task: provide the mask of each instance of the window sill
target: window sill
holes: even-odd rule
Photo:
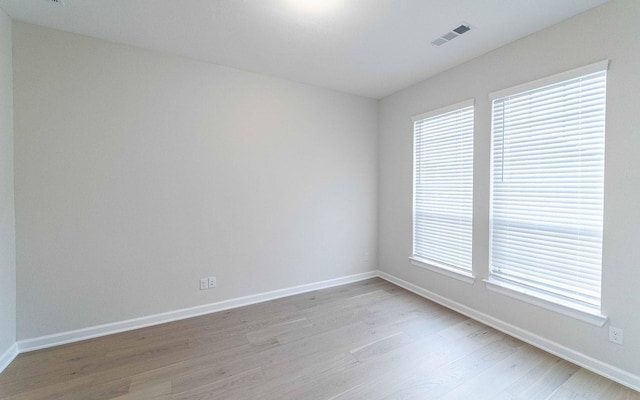
[[[425,260],[413,257],[409,257],[411,264],[418,267],[426,269],[430,271],[435,272],[440,274],[472,285],[475,281],[475,277],[470,273],[466,273],[466,272]]]
[[[583,308],[569,303],[563,303],[559,300],[553,297],[501,280],[493,278],[484,280],[487,289],[524,302],[577,319],[595,326],[602,327],[607,321],[607,317],[587,308]]]

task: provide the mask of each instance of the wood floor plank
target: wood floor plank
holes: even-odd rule
[[[541,364],[524,377],[505,390],[509,394],[511,399],[532,399],[537,398],[542,399],[546,399],[551,395],[568,379],[581,368],[567,361],[557,358],[551,360],[547,363]]]
[[[567,400],[571,399],[584,400],[608,400],[612,399],[635,400],[640,400],[640,393],[625,388],[603,377],[584,369],[580,369],[559,387],[558,390],[548,397],[548,400]]]
[[[296,331],[305,328],[309,328],[314,325],[305,317],[279,323],[260,329],[256,329],[249,332],[246,335],[248,342],[256,344],[268,342],[283,336],[284,334]]]
[[[165,381],[152,384],[135,385],[132,381],[129,393],[115,397],[110,400],[169,400],[171,392],[171,381]]]
[[[469,379],[464,383],[440,398],[440,400],[474,399],[475,400],[493,400],[502,392],[546,359],[551,359],[555,357],[539,350],[529,345],[524,345],[513,354],[473,378]]]
[[[368,280],[274,300],[258,304],[19,355],[0,376],[0,400],[182,400],[191,399],[258,400],[380,400],[384,399],[493,400],[640,400],[640,394],[592,373],[380,279]]]
[[[360,362],[373,358],[414,342],[415,340],[409,336],[404,332],[400,331],[378,340],[361,346],[350,350],[349,352]]]
[[[447,363],[427,363],[414,368],[407,377],[397,384],[394,392],[382,399],[438,399],[452,390],[462,385],[467,381],[496,363],[517,351],[519,343],[508,337],[504,336],[499,340],[490,343],[457,360]]]
[[[325,386],[333,389],[331,395],[338,399],[380,399],[403,388],[405,381],[411,378],[414,371],[431,368],[435,370],[453,360],[459,359],[471,351],[485,346],[493,341],[504,339],[505,335],[479,324],[464,324],[464,334],[456,337],[436,334],[432,334],[420,340],[368,359],[343,372],[339,375],[325,378],[327,382],[320,385],[319,391]],[[486,335],[477,335],[479,331],[492,332]],[[477,342],[473,337],[481,337]]]
[[[189,400],[228,399],[232,397],[243,396],[247,393],[250,393],[256,387],[264,383],[265,379],[261,368],[257,367],[236,375],[199,386],[193,389],[174,394],[170,398],[173,400]]]

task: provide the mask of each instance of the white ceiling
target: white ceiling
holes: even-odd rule
[[[62,30],[179,55],[191,58],[373,98],[380,98],[496,48],[606,2],[606,0],[170,0],[64,0],[65,6],[56,5],[49,0],[0,0],[0,7],[15,19]],[[468,21],[472,27],[471,31],[440,47],[431,46],[431,41],[461,24]]]

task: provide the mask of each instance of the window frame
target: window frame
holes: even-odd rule
[[[491,118],[492,122],[491,131],[491,171],[490,175],[491,185],[490,195],[489,266],[489,276],[484,281],[487,289],[554,311],[567,315],[597,326],[603,326],[608,318],[602,314],[602,306],[598,309],[582,306],[577,303],[565,301],[559,296],[552,295],[536,289],[494,276],[492,262],[493,213],[494,203],[494,148],[493,144],[496,136],[493,120],[495,101],[497,100],[568,81],[599,72],[606,71],[610,60],[604,60],[599,62],[534,81],[495,92],[489,95],[492,104],[491,109]],[[602,275],[602,259],[600,259],[600,280]],[[600,300],[602,292],[600,290]],[[602,213],[604,212],[604,203]]]
[[[475,107],[475,99],[470,99],[464,101],[417,115],[412,117],[413,127],[413,166],[412,195],[412,254],[409,258],[412,265],[432,271],[466,283],[471,284],[475,282],[475,278],[473,274],[473,176],[474,149]],[[469,269],[463,267],[450,265],[444,262],[440,262],[431,258],[422,256],[416,253],[416,183],[417,173],[416,124],[417,122],[467,109],[471,107],[471,168],[470,172],[471,184],[471,198],[469,210],[470,216],[470,240],[469,247],[470,251],[469,256],[470,260]]]

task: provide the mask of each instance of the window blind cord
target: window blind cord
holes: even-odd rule
[[[502,105],[502,124],[501,137],[502,141],[501,158],[501,183],[504,183],[504,165],[505,159],[504,161],[505,147],[505,129],[506,131],[505,122],[505,105],[506,101],[503,101],[501,105]]]

